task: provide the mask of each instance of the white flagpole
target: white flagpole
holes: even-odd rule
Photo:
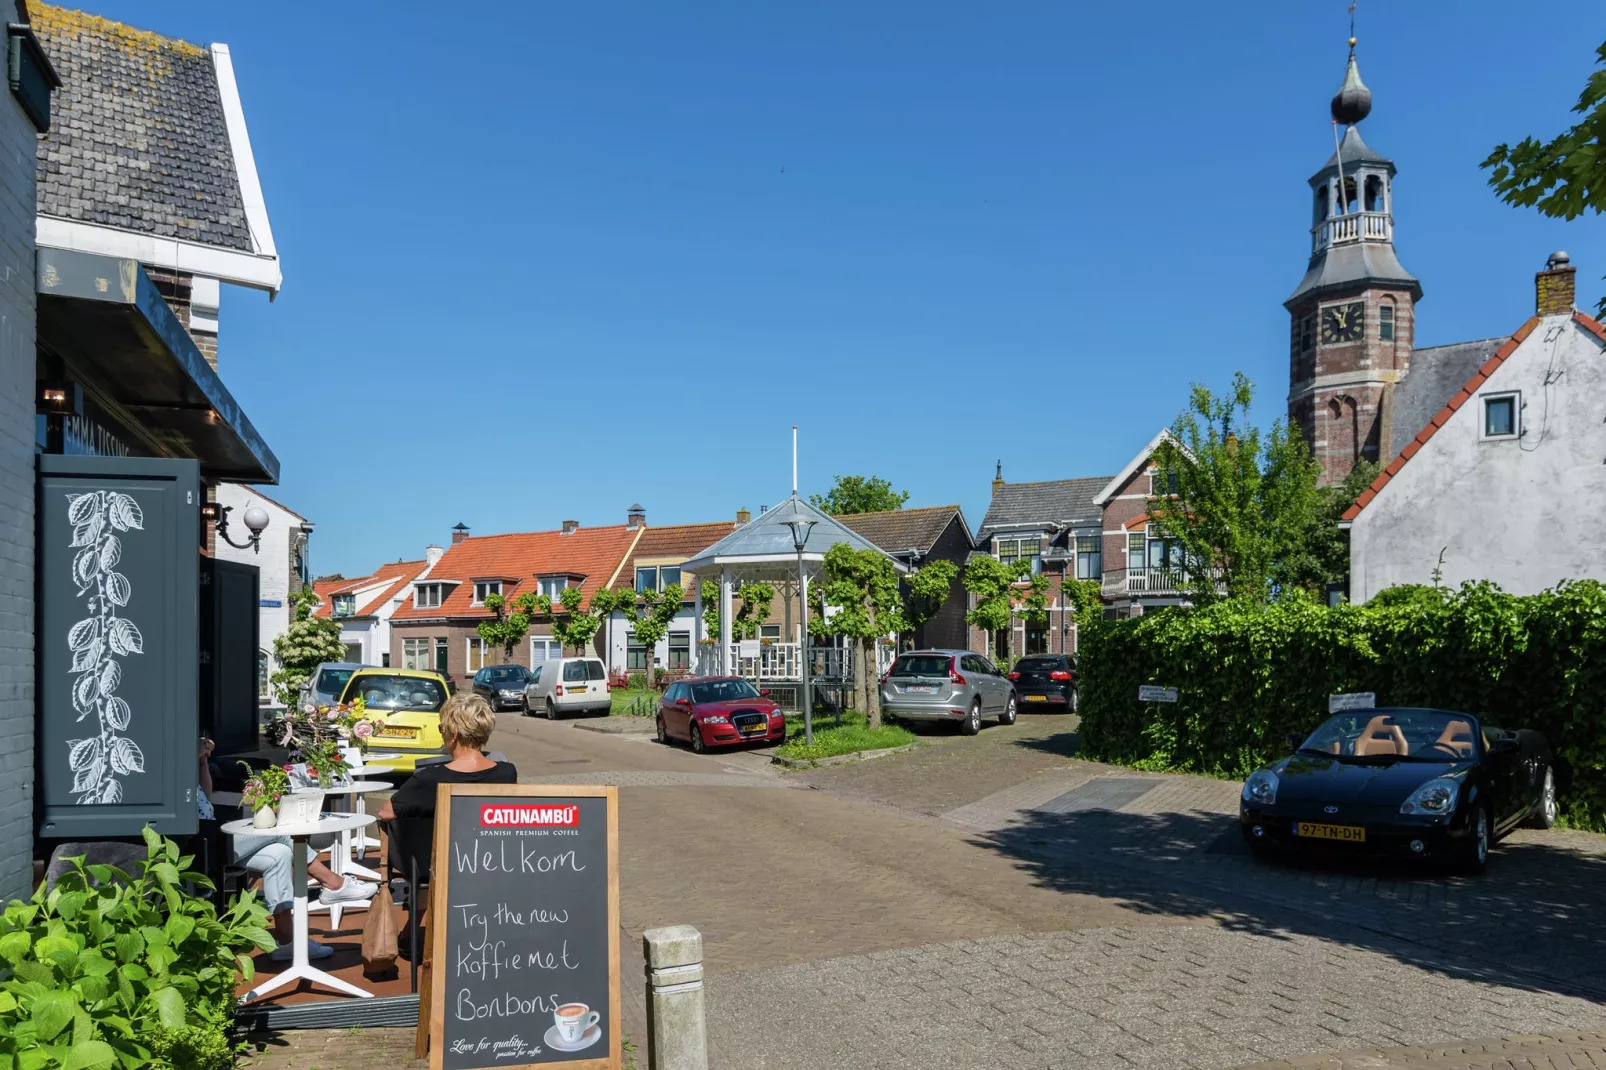
[[[797,425],[792,425],[792,471],[793,495],[795,498],[798,492],[797,455]]]

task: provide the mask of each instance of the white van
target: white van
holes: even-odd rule
[[[543,712],[548,719],[556,720],[562,715],[572,713],[609,713],[611,705],[607,671],[602,661],[594,657],[570,657],[539,662],[532,670],[533,678],[524,691],[523,707],[526,714]]]

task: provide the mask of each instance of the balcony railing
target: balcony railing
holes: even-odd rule
[[[1332,246],[1363,240],[1392,241],[1392,217],[1386,212],[1358,212],[1325,219],[1312,228],[1313,253]]]
[[[1125,582],[1126,591],[1130,594],[1177,594],[1187,581],[1187,574],[1180,570],[1164,568],[1140,568],[1127,570]]]
[[[801,681],[801,646],[797,643],[772,642],[760,646],[757,656],[742,656],[740,643],[732,643],[730,647],[730,672],[752,681]],[[810,676],[817,681],[852,679],[855,648],[849,644],[840,648],[829,646],[814,646],[811,650]],[[714,644],[699,644],[696,669],[698,675],[710,675],[722,672],[718,660],[718,647]],[[879,675],[887,670],[896,656],[896,648],[889,642],[877,643],[875,673]]]

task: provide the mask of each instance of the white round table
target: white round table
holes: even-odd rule
[[[359,860],[368,846],[379,847],[379,841],[369,839],[361,830],[349,830],[339,836],[336,843],[329,847],[331,870],[343,876],[349,874],[376,881],[383,879],[382,875],[362,865]],[[360,815],[366,814],[365,796],[370,793],[394,790],[394,786],[384,781],[354,780],[349,783],[333,785],[327,789],[310,786],[292,788],[292,795],[320,791],[327,797],[346,796],[355,798],[353,813]],[[330,906],[332,924],[339,926],[341,915],[341,906]]]
[[[307,952],[308,931],[307,864],[309,838],[315,835],[347,832],[373,823],[376,819],[368,814],[321,814],[316,822],[259,828],[249,818],[225,823],[220,826],[222,832],[233,837],[266,836],[286,836],[305,850],[292,849],[292,914],[293,918],[292,961],[288,969],[265,980],[241,997],[241,1003],[254,1000],[290,983],[305,979],[353,996],[370,997],[374,994],[311,966]]]

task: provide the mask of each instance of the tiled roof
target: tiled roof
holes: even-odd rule
[[[589,606],[591,592],[611,582],[645,529],[618,526],[579,528],[567,535],[554,531],[468,537],[448,548],[429,575],[434,579],[460,581],[446,589],[441,607],[418,610],[411,594],[393,615],[392,620],[427,618],[481,618],[493,616],[485,607],[472,605],[474,577],[505,577],[515,582],[504,582],[503,595],[510,598],[536,588],[535,577],[546,575],[583,575],[580,586],[584,596],[582,606]]]
[[[1450,397],[1507,341],[1505,337],[1413,350],[1407,372],[1394,389],[1391,423],[1393,441],[1402,443],[1422,430]]]
[[[1473,396],[1475,391],[1512,355],[1540,322],[1540,317],[1531,318],[1499,348],[1464,384],[1385,468],[1372,483],[1343,514],[1343,521],[1352,521],[1377,495],[1392,478],[1453,415]],[[1582,313],[1573,312],[1573,320],[1606,342],[1606,327]]]
[[[313,615],[329,618],[332,614],[332,597],[337,594],[353,592],[385,582],[387,586],[376,595],[372,595],[349,616],[362,617],[373,614],[408,583],[426,568],[427,561],[419,560],[385,564],[367,576],[337,580],[316,581],[313,589],[321,600]]]
[[[37,139],[38,212],[42,215],[250,252],[253,248],[211,51],[198,46],[80,12],[31,1],[28,6],[32,25],[64,85],[53,98],[51,130]]]
[[[1095,519],[1101,517],[1101,510],[1093,501],[1112,479],[1108,476],[1028,483],[1004,484],[994,491],[989,508],[976,537],[978,542],[989,538],[995,529],[1014,524],[1047,523]]]
[[[926,551],[937,541],[956,516],[962,516],[959,505],[894,510],[837,516],[839,521],[889,553],[899,553],[914,549]]]
[[[642,534],[626,567],[621,570],[613,586],[616,590],[634,587],[634,570],[637,561],[672,558],[688,559],[700,553],[733,531],[737,525],[733,520],[710,523],[666,526],[659,528],[647,528]]]

